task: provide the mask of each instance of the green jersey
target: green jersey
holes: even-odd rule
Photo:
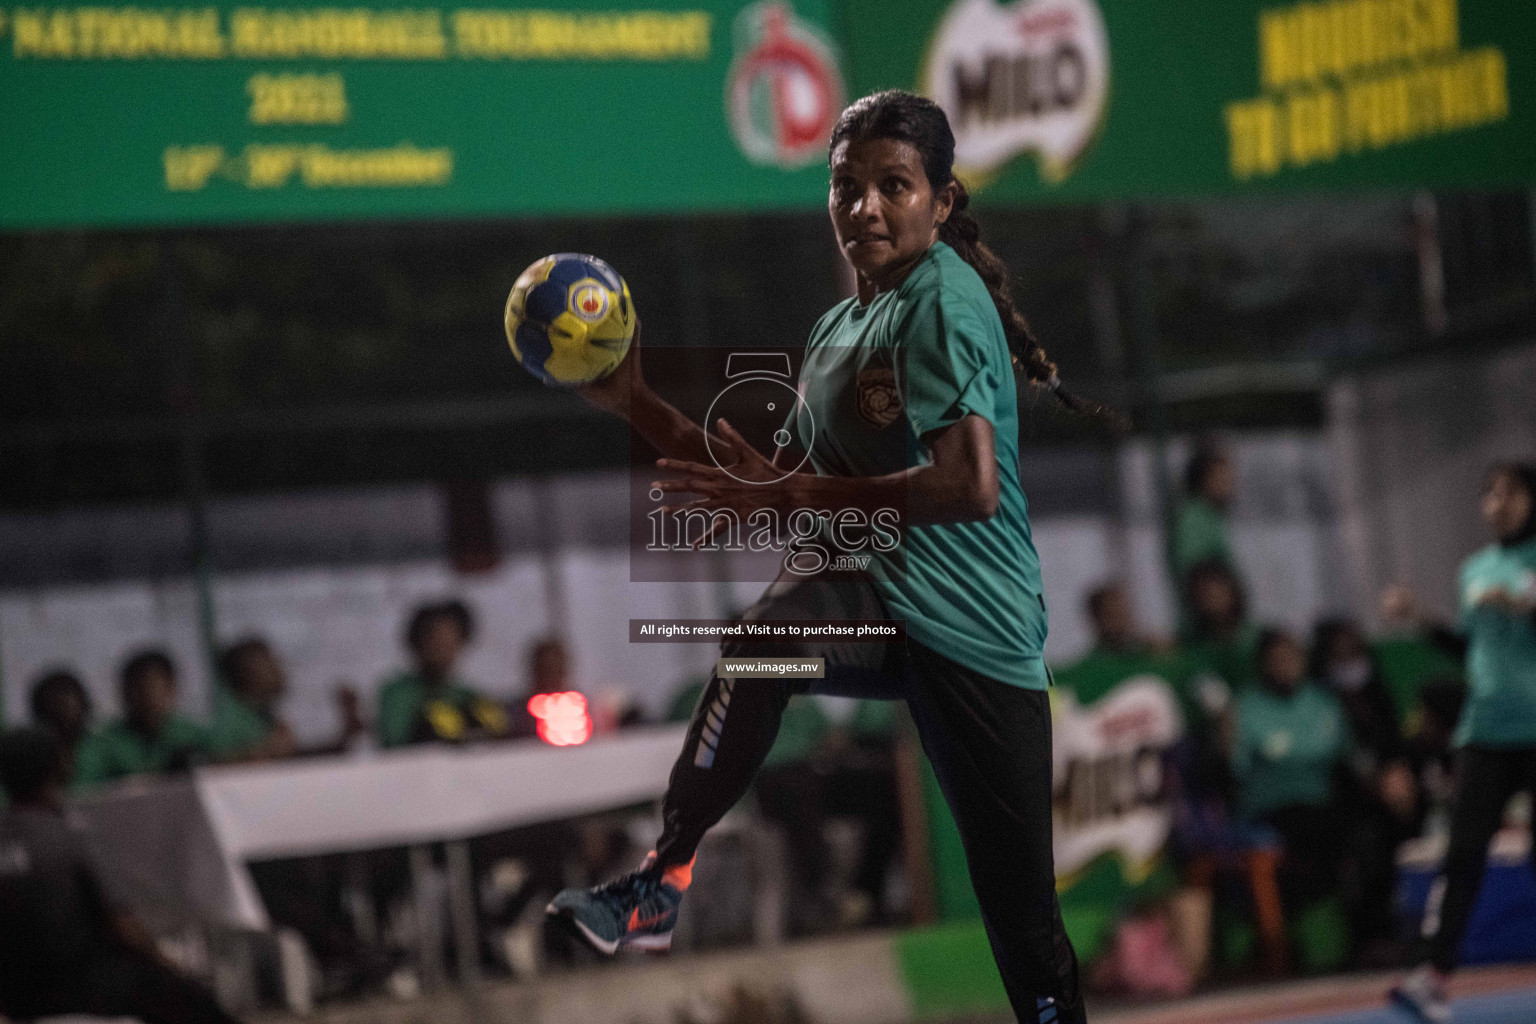
[[[1235,562],[1231,553],[1226,524],[1220,511],[1206,500],[1196,497],[1187,497],[1179,505],[1175,514],[1175,524],[1170,546],[1170,566],[1174,581],[1181,583],[1192,568],[1202,562],[1216,561],[1235,571]]]
[[[277,723],[255,710],[224,686],[220,685],[215,688],[213,717],[209,732],[209,740],[212,753],[218,758],[229,758],[242,754],[266,740]]]
[[[992,423],[999,484],[997,513],[986,520],[911,526],[897,551],[872,550],[871,572],[892,618],[904,620],[908,636],[966,667],[1003,682],[1041,690],[1049,684],[1042,654],[1047,623],[1039,566],[1018,474],[1017,385],[1002,325],[981,277],[947,245],[937,241],[899,287],[862,304],[854,297],[831,309],[812,330],[799,382],[803,402],[790,419],[818,474],[875,477],[905,470],[929,459],[921,438],[974,413]]]
[[[1322,806],[1331,800],[1334,768],[1347,755],[1350,735],[1347,721],[1336,699],[1318,686],[1306,682],[1290,695],[1281,695],[1261,685],[1249,688],[1238,697],[1232,763],[1239,791],[1238,802],[1240,815],[1248,821],[1283,807],[1295,805]]]
[[[1179,599],[1179,629],[1181,634],[1189,632],[1195,617],[1185,598],[1186,578],[1195,566],[1209,562],[1219,563],[1231,571],[1235,579],[1240,579],[1230,547],[1225,519],[1219,509],[1203,498],[1191,496],[1181,500],[1174,513],[1173,527],[1168,537],[1168,554],[1170,575]]]
[[[1477,605],[1489,591],[1500,587],[1517,597],[1536,598],[1536,539],[1511,547],[1495,544],[1476,553],[1465,562],[1460,573],[1461,628],[1468,641],[1466,668],[1468,696],[1455,737],[1457,745],[1522,746],[1536,745],[1536,620],[1529,614],[1519,614]]]
[[[429,687],[418,672],[404,671],[389,680],[381,688],[378,699],[376,732],[380,746],[386,748],[403,746],[436,739],[458,739],[474,726],[477,713],[490,713],[495,706],[461,682],[451,680],[437,687]],[[500,714],[500,723],[488,723],[492,732],[505,732],[505,714]]]
[[[137,774],[160,774],[186,769],[204,760],[212,752],[206,728],[173,714],[153,738],[134,729],[123,719],[115,720],[82,741],[77,752],[75,784],[81,787],[90,787]]]

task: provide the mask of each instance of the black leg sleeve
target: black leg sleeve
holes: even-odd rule
[[[655,850],[662,867],[691,861],[704,834],[744,795],[775,741],[784,708],[793,691],[791,682],[765,678],[727,679],[712,677],[692,717],[682,753],[673,767],[663,805],[663,832]],[[729,649],[737,645],[727,645],[725,657],[743,656]],[[754,650],[752,656],[774,656]]]
[[[972,880],[995,959],[1019,1024],[1083,1024],[1086,1020],[1075,953],[1065,932],[1056,893],[1052,841],[1052,765],[1049,699],[1045,691],[1023,689],[981,676],[915,643],[910,643],[909,699],[922,742],[959,827]]]
[[[1461,754],[1448,849],[1440,877],[1434,882],[1425,914],[1423,932],[1427,945],[1427,956],[1439,971],[1448,972],[1455,968],[1459,947],[1474,909],[1486,863],[1488,844],[1500,825],[1504,808],[1517,783],[1508,752],[1467,746]]]
[[[809,681],[768,678],[721,679],[718,675],[710,680],[692,717],[682,753],[675,764],[663,804],[663,833],[656,846],[659,864],[666,866],[686,863],[692,858],[703,835],[744,795],[773,744],[789,696],[807,690]],[[774,584],[743,616],[743,621],[810,620],[821,622],[885,618],[884,607],[868,581],[785,578]],[[734,640],[722,646],[722,658],[822,657],[828,684],[847,674],[880,674],[889,659],[885,644]]]

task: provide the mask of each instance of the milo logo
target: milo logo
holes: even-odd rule
[[[796,17],[789,5],[772,0],[746,7],[737,18],[735,29],[735,57],[727,75],[725,105],[732,133],[743,154],[754,163],[794,169],[825,157],[825,147],[844,102],[844,88],[833,45],[816,27]]]
[[[1094,139],[1101,122],[1108,93],[1110,51],[1102,17],[1093,0],[1023,0],[1004,6],[990,0],[957,0],[939,24],[920,87],[946,111],[956,136],[956,161],[963,171],[982,176],[997,170],[1018,154],[1037,153],[1041,177],[1050,183],[1063,180]]]

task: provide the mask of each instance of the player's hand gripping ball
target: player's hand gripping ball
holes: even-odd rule
[[[515,282],[505,306],[505,329],[512,352],[528,371],[551,386],[572,387],[590,383],[611,373],[625,357],[633,338],[637,318],[626,282],[605,261],[589,255],[562,253],[541,258],[525,270]]]

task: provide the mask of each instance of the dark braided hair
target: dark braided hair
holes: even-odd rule
[[[1012,298],[1010,272],[1001,258],[980,239],[980,225],[967,211],[970,199],[967,188],[953,174],[955,139],[944,111],[932,100],[901,90],[887,90],[862,97],[843,111],[831,134],[829,154],[840,144],[887,138],[911,144],[922,158],[926,178],[935,193],[954,182],[958,190],[948,219],[939,225],[939,237],[979,274],[991,297],[1001,320],[1015,369],[1031,381],[1049,391],[1066,408],[1121,426],[1124,418],[1099,404],[1080,397],[1063,388],[1056,364],[1047,355]]]

